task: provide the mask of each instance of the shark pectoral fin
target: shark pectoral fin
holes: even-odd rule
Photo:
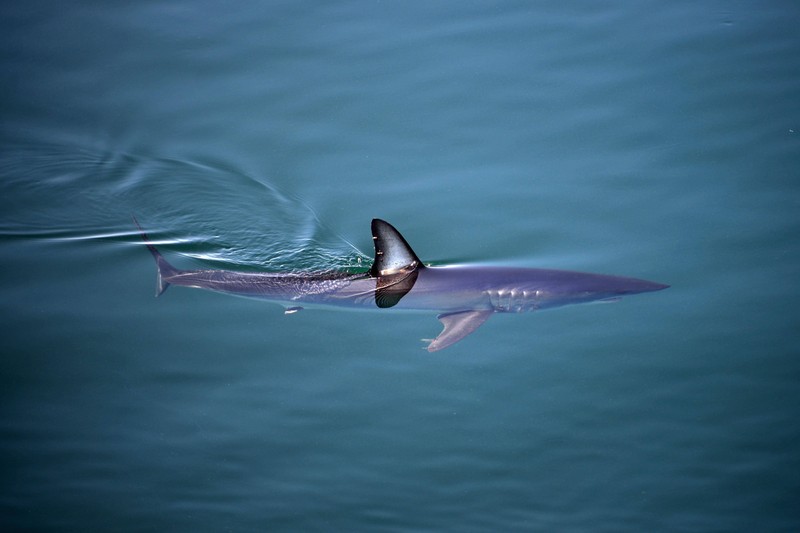
[[[445,348],[459,341],[474,331],[482,324],[486,321],[493,312],[492,310],[470,310],[458,312],[442,314],[437,317],[442,323],[444,327],[443,331],[428,345],[427,350],[431,352],[437,351]]]
[[[285,316],[286,315],[293,314],[303,310],[303,307],[299,306],[293,306],[289,307],[286,307],[284,311]]]

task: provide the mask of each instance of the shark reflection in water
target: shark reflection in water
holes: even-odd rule
[[[148,248],[155,259],[158,271],[157,282],[157,296],[171,285],[191,287],[277,302],[285,306],[287,314],[296,312],[309,305],[319,305],[356,308],[421,310],[436,312],[445,329],[426,347],[431,353],[445,348],[471,334],[494,313],[517,313],[597,301],[614,301],[625,295],[662,290],[669,285],[631,278],[557,270],[476,266],[430,267],[423,264],[401,234],[391,224],[375,218],[371,225],[375,251],[374,261],[369,271],[362,273],[329,272],[323,273],[251,273],[222,270],[183,270],[173,267],[149,241],[146,234],[134,219]]]

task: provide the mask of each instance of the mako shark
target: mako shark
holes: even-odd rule
[[[171,285],[205,289],[218,292],[273,301],[283,304],[288,315],[310,305],[381,309],[400,309],[436,312],[444,327],[441,333],[427,345],[427,351],[434,352],[449,347],[474,331],[495,313],[519,313],[597,301],[614,301],[625,295],[662,290],[670,286],[640,279],[560,270],[475,266],[432,267],[423,264],[402,235],[390,223],[374,218],[371,225],[375,251],[374,261],[369,271],[361,273],[329,272],[250,273],[225,270],[182,270],[171,265],[151,243],[139,223],[133,219],[157,265],[157,297]]]

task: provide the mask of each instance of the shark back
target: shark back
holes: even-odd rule
[[[158,252],[134,217],[134,221],[157,266],[157,294],[161,294],[171,284],[275,301],[284,304],[287,314],[297,313],[304,305],[322,304],[343,307],[372,307],[438,311],[443,330],[426,348],[432,352],[447,348],[475,331],[493,314],[536,310],[583,302],[617,300],[620,296],[666,289],[668,285],[631,278],[557,270],[492,267],[425,267],[403,236],[390,224],[380,219],[373,219],[371,227],[375,251],[374,262],[368,272],[356,273],[309,272],[247,273],[223,270],[183,270],[174,267]]]

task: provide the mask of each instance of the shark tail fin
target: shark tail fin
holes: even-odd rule
[[[155,260],[157,268],[157,276],[156,297],[160,296],[170,285],[164,278],[168,278],[178,273],[180,271],[170,264],[151,243],[148,236],[139,223],[135,216],[132,215],[133,222],[137,227],[140,233],[142,239]]]

